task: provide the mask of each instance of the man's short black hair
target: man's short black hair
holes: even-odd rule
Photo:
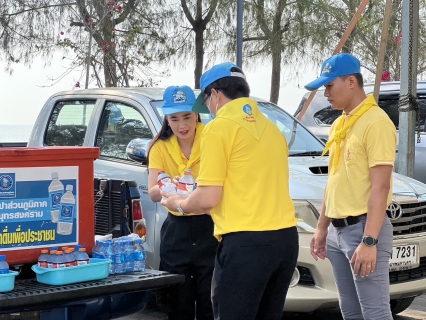
[[[226,97],[232,100],[244,97],[249,97],[250,93],[250,88],[247,82],[244,78],[238,77],[229,76],[217,80],[206,87],[203,94],[210,95],[212,89],[220,90]],[[230,72],[239,72],[244,74],[240,69],[236,68],[232,68]]]
[[[356,78],[359,88],[363,89],[363,86],[364,82],[363,77],[361,73],[354,73],[356,74],[352,74],[343,76],[340,77],[344,80],[346,79],[350,76],[354,76]]]

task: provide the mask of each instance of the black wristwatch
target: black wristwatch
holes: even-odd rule
[[[378,239],[375,238],[371,236],[363,236],[362,241],[366,246],[371,247],[377,244],[378,243]]]

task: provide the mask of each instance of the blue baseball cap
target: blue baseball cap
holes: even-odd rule
[[[229,62],[223,62],[225,63],[218,64],[214,66],[209,70],[204,73],[201,77],[200,82],[201,92],[198,96],[193,108],[193,112],[204,113],[209,113],[208,109],[204,103],[204,91],[209,85],[222,78],[227,77],[238,77],[246,79],[245,75],[242,72],[241,68],[233,63]],[[232,67],[237,69],[241,71],[239,72],[231,71]]]
[[[163,95],[164,102],[162,108],[164,115],[168,115],[183,112],[193,112],[192,108],[195,102],[195,95],[193,91],[190,87],[186,86],[171,86],[166,88]]]
[[[312,91],[317,89],[331,82],[338,77],[352,74],[361,73],[360,66],[360,62],[355,56],[345,53],[341,53],[333,56],[329,58],[322,64],[321,73],[320,77],[304,86],[307,90]]]

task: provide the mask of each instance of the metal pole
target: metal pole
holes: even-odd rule
[[[236,53],[237,59],[237,67],[238,65],[241,69],[242,67],[242,47],[243,27],[243,0],[237,0],[237,55]]]
[[[402,25],[402,56],[400,94],[400,102],[404,97],[411,96],[417,97],[417,73],[418,37],[419,15],[419,0],[403,0]],[[410,101],[405,104],[400,106],[399,123],[398,161],[398,173],[405,175],[412,178],[414,174],[415,146],[415,135],[416,113]]]
[[[90,23],[89,35],[89,39],[88,52],[86,60],[86,76],[85,89],[88,89],[89,78],[90,66],[91,49],[92,43],[92,29],[93,21],[91,19]],[[90,20],[92,17],[93,2],[91,0],[90,5],[90,18],[89,16]]]
[[[386,4],[382,28],[381,40],[380,45],[377,64],[375,81],[374,88],[374,97],[377,102],[379,99],[379,93],[380,89],[381,77],[383,73],[384,58],[385,56],[389,30],[390,19],[392,11],[392,0],[386,0]]]

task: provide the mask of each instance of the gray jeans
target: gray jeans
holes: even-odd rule
[[[388,217],[386,217],[378,238],[377,251],[377,263],[376,270],[367,277],[362,278],[359,271],[357,276],[353,276],[353,265],[349,263],[356,249],[361,242],[365,227],[366,221],[366,216],[363,216],[358,224],[336,228],[330,224],[327,240],[327,255],[332,265],[336,283],[339,294],[339,301],[342,314],[345,320],[393,320],[390,308],[389,283],[389,261],[392,250],[393,234],[393,227]]]

